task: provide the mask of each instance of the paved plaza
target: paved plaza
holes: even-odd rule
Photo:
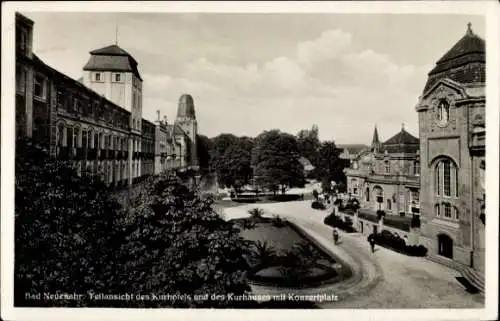
[[[344,284],[336,284],[313,289],[293,290],[297,292],[315,294],[328,292],[339,296],[339,301],[320,304],[322,308],[475,308],[484,308],[484,296],[480,294],[469,294],[456,279],[461,273],[421,257],[410,257],[378,246],[375,253],[371,253],[366,237],[358,233],[347,234],[340,231],[342,243],[334,246],[331,237],[331,228],[323,223],[325,217],[330,212],[310,209],[310,201],[264,204],[248,204],[224,209],[225,220],[249,215],[247,211],[252,208],[258,207],[264,210],[265,216],[279,215],[290,220],[299,225],[320,243],[328,248],[349,264],[354,272],[355,276]],[[254,286],[252,291],[260,293],[272,292],[272,289]]]

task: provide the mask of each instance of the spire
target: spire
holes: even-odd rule
[[[466,35],[472,36],[473,34],[473,32],[471,27],[472,25],[470,21],[467,25],[468,26],[467,30]]]
[[[380,144],[377,128],[377,125],[375,125],[373,137],[372,142],[372,147],[374,147],[374,148],[379,146]]]
[[[405,131],[405,124],[404,123],[400,124],[402,125],[402,127],[401,131]]]

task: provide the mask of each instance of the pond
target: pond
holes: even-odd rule
[[[270,285],[280,287],[314,287],[326,284],[335,283],[350,277],[352,273],[351,269],[336,258],[334,254],[325,249],[299,227],[293,223],[285,220],[265,217],[261,218],[242,218],[232,220],[240,230],[240,235],[251,243],[252,252],[247,259],[251,267],[247,274],[250,282],[262,285]]]

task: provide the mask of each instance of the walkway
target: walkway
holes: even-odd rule
[[[410,257],[378,246],[375,253],[371,253],[366,237],[358,233],[347,234],[340,231],[342,244],[336,246],[331,243],[331,228],[323,224],[323,219],[329,212],[310,209],[310,201],[263,204],[257,206],[265,211],[265,216],[279,215],[291,220],[305,229],[320,242],[326,245],[343,259],[347,259],[358,274],[358,278],[345,285],[336,285],[326,286],[319,289],[298,290],[293,292],[300,294],[323,294],[338,295],[339,301],[320,304],[321,308],[380,308],[384,309],[397,308],[484,308],[484,296],[480,294],[468,294],[455,278],[461,274],[451,269],[420,257]],[[224,209],[225,219],[248,216],[247,210],[256,207],[254,203],[237,207]],[[255,293],[270,293],[271,289],[263,287],[252,287]]]

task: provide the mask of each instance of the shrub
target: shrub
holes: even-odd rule
[[[367,238],[374,237],[376,244],[384,247],[389,248],[401,253],[412,256],[425,256],[428,250],[425,246],[421,245],[413,245],[407,246],[404,239],[384,229],[381,233],[375,234],[369,234],[371,235]]]
[[[313,201],[311,204],[311,208],[315,209],[324,210],[326,208],[324,204],[322,202],[318,201]]]
[[[377,210],[377,212],[376,212],[378,220],[379,220],[383,217],[385,217],[385,213],[386,215],[385,211],[381,210]]]
[[[274,217],[273,215],[272,222],[271,220],[273,226],[279,228],[283,227],[285,226],[285,222],[279,215],[275,215]]]
[[[412,219],[410,224],[411,228],[420,228],[421,226],[420,216],[418,215],[413,215]]]
[[[262,209],[258,208],[254,208],[248,211],[248,212],[251,216],[251,218],[255,220],[259,220],[263,218],[264,211]]]
[[[274,195],[267,198],[270,200],[280,202],[284,202],[293,201],[297,200],[301,198],[301,195],[297,194],[276,194],[278,195]]]
[[[346,221],[342,220],[339,216],[337,216],[333,213],[324,218],[324,224],[328,225],[332,227],[338,228],[345,231],[346,232],[351,233],[356,232],[352,225],[352,221]]]

